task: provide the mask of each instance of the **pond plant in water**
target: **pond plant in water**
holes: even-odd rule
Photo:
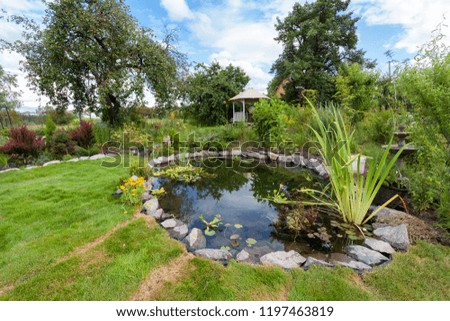
[[[202,178],[200,177],[212,177],[212,174],[206,172],[203,168],[191,166],[193,165],[189,164],[183,166],[171,166],[164,168],[157,172],[155,171],[152,176],[158,177],[165,176],[171,179],[182,181],[189,184],[192,184],[196,182]]]
[[[352,156],[351,149],[353,132],[349,133],[341,113],[333,107],[333,121],[328,125],[322,121],[316,109],[312,106],[316,127],[311,127],[316,138],[320,153],[328,173],[330,182],[326,189],[322,191],[306,188],[300,190],[313,197],[316,201],[309,204],[331,207],[339,213],[344,223],[351,227],[356,227],[364,236],[364,225],[380,210],[388,205],[399,196],[395,195],[369,214],[369,210],[377,194],[406,145],[401,149],[389,160],[389,151],[390,143],[379,160],[369,161],[367,174],[360,174],[360,155]],[[356,173],[352,170],[355,161],[357,165]]]

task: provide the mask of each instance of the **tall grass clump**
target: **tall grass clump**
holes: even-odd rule
[[[331,206],[340,214],[346,223],[354,224],[358,226],[364,224],[369,220],[381,209],[393,201],[398,195],[394,196],[368,216],[369,209],[374,199],[403,150],[398,151],[389,161],[388,157],[391,143],[387,147],[379,159],[370,161],[368,171],[364,174],[360,174],[361,155],[352,155],[351,150],[352,141],[354,132],[349,133],[340,111],[332,106],[333,121],[324,123],[315,108],[311,106],[313,110],[313,119],[315,123],[311,128],[314,134],[319,151],[329,175],[330,182],[325,191],[306,189],[301,190],[315,197],[317,205]],[[356,161],[357,167],[356,174],[353,170],[353,165]],[[331,189],[331,193],[326,192]]]

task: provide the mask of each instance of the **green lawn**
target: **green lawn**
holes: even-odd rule
[[[172,259],[179,258],[183,251],[179,243],[167,237],[167,233],[160,227],[141,218],[133,217],[130,208],[126,209],[110,195],[118,183],[118,178],[127,176],[129,170],[121,167],[113,168],[102,168],[101,160],[59,164],[35,169],[4,173],[0,173],[0,300],[129,300],[154,271],[169,268]],[[299,270],[287,271],[277,268],[244,265],[232,262],[227,267],[199,258],[188,259],[177,277],[169,277],[161,288],[148,299],[161,300],[450,300],[450,248],[421,242],[415,246],[407,253],[396,254],[392,263],[387,266],[361,276],[346,268],[331,269],[313,268],[308,271]],[[101,241],[91,243],[102,235]],[[94,245],[80,250],[89,243]]]

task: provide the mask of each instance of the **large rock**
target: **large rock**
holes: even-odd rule
[[[180,240],[184,238],[188,233],[188,228],[186,224],[181,221],[180,220],[171,218],[164,221],[160,224],[164,227],[164,229],[165,227],[172,237]]]
[[[81,160],[78,158],[73,158],[67,161],[68,162],[78,162]]]
[[[206,239],[201,230],[197,228],[193,228],[189,234],[184,240],[189,249],[195,250],[202,249],[206,247]]]
[[[273,252],[265,255],[260,258],[261,263],[267,265],[276,265],[286,269],[290,269],[298,267],[307,260],[297,252],[292,250],[288,252],[282,251]]]
[[[221,262],[223,263],[228,261],[232,259],[232,257],[231,253],[225,250],[215,249],[201,249],[196,251],[193,253],[197,256]]]
[[[148,215],[152,215],[153,216],[156,211],[159,207],[159,203],[158,199],[154,198],[145,202],[143,206],[144,209]]]
[[[371,266],[368,265],[358,261],[352,261],[348,262],[340,261],[335,261],[335,264],[338,265],[350,268],[360,273],[373,270],[372,269]]]
[[[236,258],[237,262],[249,262],[250,260],[250,255],[245,249],[241,251],[236,255]]]
[[[163,218],[164,213],[163,209],[160,208],[158,209],[151,214],[149,214],[157,220],[157,221],[161,221]]]
[[[365,238],[363,245],[375,251],[391,255],[391,254],[395,253],[395,249],[388,243],[384,241],[379,240],[372,238]]]
[[[359,245],[350,245],[345,248],[345,252],[351,257],[359,261],[372,266],[381,264],[389,260],[389,259],[380,253],[376,251],[370,249]]]
[[[178,220],[171,218],[172,219],[168,219],[162,222],[161,224],[164,228],[168,229],[172,229],[176,227],[178,223]]]
[[[176,226],[171,230],[169,230],[171,236],[179,240],[181,240],[187,236],[189,232],[188,227],[186,224],[182,223],[182,224]]]
[[[312,257],[308,257],[303,267],[305,268],[303,269],[308,269],[309,267],[313,265],[327,267],[334,267],[334,264],[326,262],[327,261],[320,260]]]
[[[379,228],[373,231],[374,235],[389,243],[393,247],[400,250],[407,250],[410,243],[407,228],[405,224],[402,224],[394,227],[390,226]]]

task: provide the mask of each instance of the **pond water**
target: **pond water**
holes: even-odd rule
[[[190,184],[162,177],[155,178],[155,188],[164,187],[167,194],[160,199],[160,204],[164,211],[187,223],[190,229],[195,227],[205,231],[205,225],[199,217],[201,213],[205,220],[209,222],[213,220],[216,215],[220,214],[222,224],[213,236],[206,236],[208,248],[214,248],[229,247],[232,252],[240,250],[248,246],[246,241],[250,238],[257,242],[251,246],[266,247],[273,251],[280,250],[296,250],[303,254],[312,254],[318,252],[340,251],[346,239],[336,239],[324,245],[322,241],[302,236],[295,239],[277,231],[273,224],[277,222],[281,212],[286,211],[286,207],[279,206],[266,199],[282,186],[287,195],[302,187],[320,187],[325,183],[310,171],[302,168],[291,168],[276,167],[272,164],[261,164],[251,161],[245,163],[230,159],[201,164],[207,172],[212,173],[214,177],[202,178],[194,184]],[[329,219],[318,218],[309,232],[314,232],[318,228],[325,225],[329,226]]]

